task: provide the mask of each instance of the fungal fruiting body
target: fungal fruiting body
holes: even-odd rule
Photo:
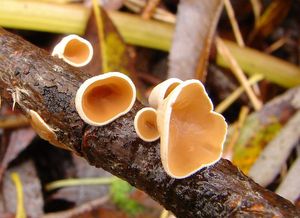
[[[137,112],[137,113],[134,120],[134,126],[137,134],[141,139],[145,141],[150,142],[157,140],[159,137],[158,128],[157,130],[156,120],[157,116],[156,114],[156,110],[150,107],[146,107]]]
[[[227,129],[227,125],[223,116],[213,111],[213,106],[201,82],[197,80],[187,80],[177,86],[159,106],[157,112],[157,124],[161,140],[160,150],[163,167],[170,176],[176,178],[185,178],[196,172],[203,167],[211,165],[218,161],[221,157],[224,142]]]
[[[69,64],[75,67],[81,67],[87,65],[91,60],[93,56],[93,48],[90,42],[85,39],[80,37],[77,35],[72,34],[65,37],[54,47],[52,54],[52,56],[57,56],[57,57],[62,59]]]
[[[91,125],[98,126],[102,126],[107,124],[111,122],[121,116],[127,113],[132,107],[136,99],[136,90],[135,86],[129,77],[121,73],[117,72],[112,72],[96,76],[95,76],[87,80],[81,85],[76,94],[75,101],[75,105],[78,113],[83,120],[87,123]]]
[[[148,101],[150,106],[154,108],[158,108],[158,107],[167,96],[182,82],[180,79],[175,78],[171,78],[169,79],[168,79],[154,87],[149,96]]]
[[[56,146],[61,148],[68,149],[64,144],[60,143],[57,139],[57,137],[54,131],[41,117],[37,112],[33,110],[29,110],[28,115],[29,113],[30,119],[30,123],[32,127],[41,138],[47,141]]]

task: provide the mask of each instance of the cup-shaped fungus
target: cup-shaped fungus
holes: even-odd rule
[[[185,178],[191,175],[206,166],[212,165],[220,159],[227,130],[227,125],[223,116],[213,111],[213,106],[201,82],[197,80],[187,80],[176,87],[171,93],[163,102],[159,107],[157,111],[157,124],[161,139],[160,149],[162,162],[165,170],[171,177],[178,178]]]
[[[117,72],[111,72],[96,76],[95,76],[85,81],[80,87],[77,92],[75,99],[75,105],[78,113],[83,120],[87,123],[91,125],[98,126],[102,126],[107,124],[111,122],[121,116],[127,113],[132,107],[136,99],[136,90],[135,86],[129,77],[121,73]]]
[[[91,60],[93,56],[93,48],[90,42],[76,35],[72,34],[65,37],[54,47],[52,54],[52,56],[57,56],[57,57],[62,59],[69,64],[75,67],[81,67],[87,65]]]
[[[174,89],[176,87],[183,82],[179,79],[175,78],[171,78],[169,79],[168,79],[154,87],[151,92],[148,99],[149,105],[154,108],[158,108],[158,107],[162,102]]]
[[[156,110],[150,107],[146,107],[138,111],[135,117],[134,121],[134,125],[137,135],[143,140],[147,142],[151,142],[157,140],[159,137],[159,133],[157,128],[156,121],[157,116],[156,114]]]

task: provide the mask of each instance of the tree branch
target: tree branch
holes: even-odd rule
[[[69,149],[84,157],[91,165],[102,168],[126,180],[131,184],[144,191],[171,211],[178,217],[216,217],[239,216],[295,217],[300,215],[290,202],[259,186],[243,174],[227,160],[221,160],[213,166],[203,169],[189,178],[178,180],[170,178],[163,170],[159,154],[159,142],[147,143],[139,139],[134,131],[133,120],[137,111],[144,107],[137,101],[131,111],[110,124],[102,127],[94,127],[86,125],[80,118],[75,109],[74,100],[76,92],[80,85],[88,76],[82,72],[49,55],[44,51],[16,36],[0,29],[0,89],[2,97],[11,101],[12,96],[16,104],[27,116],[30,109],[36,111],[50,127],[54,129],[59,142],[64,144]]]

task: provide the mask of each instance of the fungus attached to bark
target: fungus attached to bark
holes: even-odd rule
[[[36,111],[31,110],[29,111],[30,119],[30,123],[32,127],[41,138],[47,141],[56,146],[61,148],[68,149],[64,144],[60,143],[57,139],[57,137],[54,131],[41,117]]]
[[[164,99],[182,82],[180,79],[175,78],[172,78],[168,79],[154,87],[149,96],[148,101],[150,106],[154,108],[158,108],[159,104],[161,104]]]
[[[53,50],[52,55],[62,59],[69,64],[76,67],[81,67],[87,65],[91,60],[93,56],[93,48],[90,42],[76,35],[72,34],[65,37],[57,44]]]
[[[132,107],[136,99],[136,89],[133,83],[129,77],[121,73],[117,72],[111,72],[101,75],[95,76],[85,81],[80,87],[77,92],[75,100],[75,104],[77,111],[82,119],[87,123],[91,125],[98,126],[102,126],[107,124],[121,116],[127,113]]]
[[[157,115],[156,114],[156,110],[150,107],[146,107],[138,111],[135,117],[134,121],[134,125],[137,135],[143,140],[147,142],[151,142],[157,140],[159,137],[159,135],[156,122]]]
[[[162,162],[165,170],[171,177],[178,178],[184,178],[189,176],[206,166],[212,165],[220,159],[227,130],[227,125],[223,116],[213,111],[213,106],[201,82],[197,80],[187,80],[176,87],[171,93],[163,102],[159,107],[157,111],[157,124],[161,139],[161,147],[160,149]]]

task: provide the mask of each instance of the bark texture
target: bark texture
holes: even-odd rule
[[[75,109],[74,100],[77,89],[88,76],[82,72],[51,56],[44,51],[16,36],[0,29],[0,86],[1,96],[9,101],[13,98],[16,104],[26,115],[30,109],[40,114],[44,121],[55,130],[59,142],[63,143],[71,150],[84,157],[91,165],[102,168],[126,180],[131,184],[146,192],[153,198],[162,204],[166,209],[170,210],[178,217],[275,217],[295,217],[300,216],[298,211],[290,202],[259,186],[247,177],[228,161],[222,159],[213,166],[203,169],[189,178],[178,180],[170,178],[163,170],[159,154],[159,141],[150,143],[144,142],[138,138],[134,130],[133,121],[135,113],[144,106],[137,101],[131,111],[110,124],[103,127],[93,127],[85,124],[80,118]]]

